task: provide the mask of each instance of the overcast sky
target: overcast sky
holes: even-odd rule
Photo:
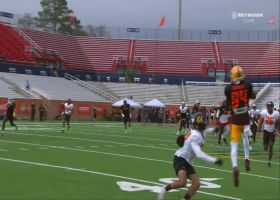
[[[279,0],[182,0],[182,29],[232,29],[236,30],[240,29],[257,30],[272,30],[279,29],[280,17],[279,11],[280,9]],[[157,28],[162,15],[166,16],[166,22],[164,28],[176,28],[178,16],[178,0],[68,0],[68,7],[74,11],[76,16],[80,19],[83,25],[91,24],[95,26],[101,25],[121,27],[140,27]],[[38,11],[41,11],[40,0],[0,0],[0,11],[9,12],[16,14],[30,13],[34,16],[37,16]],[[264,16],[249,19],[243,18],[239,18],[233,19],[232,13],[260,13]],[[276,21],[272,24],[267,23],[272,16],[275,16]]]

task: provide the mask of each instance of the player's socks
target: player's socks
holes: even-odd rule
[[[239,171],[237,167],[234,167],[233,170],[233,174],[234,186],[237,187],[239,186]]]
[[[245,170],[246,172],[250,171],[250,163],[249,159],[245,159]]]
[[[167,188],[163,187],[160,189],[160,193],[159,191],[157,199],[160,200],[164,200],[165,195],[166,191],[166,189]]]

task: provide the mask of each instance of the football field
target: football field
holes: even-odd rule
[[[61,132],[62,122],[38,122],[16,121],[19,127],[18,132],[7,124],[5,135],[0,137],[0,171],[1,175],[0,182],[0,199],[26,199],[30,200],[51,199],[80,199],[105,200],[109,199],[126,200],[155,200],[158,192],[161,187],[176,178],[172,165],[173,155],[177,149],[176,140],[177,126],[164,126],[150,125],[142,126],[136,123],[132,123],[132,133],[124,133],[122,122],[72,122],[70,131]],[[209,199],[260,200],[280,200],[280,152],[279,137],[277,137],[274,147],[274,155],[271,169],[267,165],[267,153],[263,151],[262,142],[262,137],[258,137],[251,153],[251,172],[245,172],[242,145],[239,145],[239,156],[240,184],[238,188],[233,187],[231,166],[229,154],[231,146],[223,144],[218,146],[216,135],[209,135],[203,150],[213,156],[223,157],[224,165],[220,167],[195,159],[195,169],[201,181],[201,187],[192,199],[203,200]],[[183,198],[186,188],[167,193],[166,200],[178,200]]]

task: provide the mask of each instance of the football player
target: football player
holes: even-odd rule
[[[264,122],[263,138],[263,142],[264,150],[267,151],[268,149],[268,166],[271,167],[271,162],[273,151],[273,145],[275,141],[275,137],[280,131],[279,120],[280,122],[279,112],[274,110],[274,104],[272,101],[268,101],[266,105],[266,110],[264,110],[261,112],[260,119],[258,127],[258,131],[260,131],[262,127],[262,126]]]
[[[68,99],[66,103],[64,105],[64,110],[62,114],[64,115],[63,125],[62,132],[63,133],[64,133],[65,125],[65,121],[67,124],[67,128],[69,131],[70,127],[70,122],[71,114],[73,113],[74,109],[74,105],[72,104],[72,100],[70,99]]]
[[[202,148],[205,143],[205,138],[207,134],[214,132],[215,128],[210,128],[206,129],[207,125],[205,115],[199,112],[194,115],[193,127],[189,133],[185,136],[180,134],[177,139],[177,143],[180,147],[175,153],[173,161],[173,164],[175,172],[179,179],[175,181],[162,188],[158,196],[158,200],[163,200],[166,193],[167,192],[173,189],[185,187],[188,178],[191,180],[191,185],[185,195],[183,200],[189,200],[195,193],[199,189],[200,185],[199,179],[194,168],[193,163],[193,158],[197,157],[207,162],[214,163],[212,164],[222,165],[223,163],[222,159],[218,158],[212,157],[203,152],[201,148]]]
[[[178,129],[177,135],[181,134],[181,132],[182,128],[186,129],[186,124],[188,129],[189,127],[189,120],[190,120],[189,118],[190,114],[189,110],[184,101],[183,101],[180,107],[179,106],[179,111],[178,115],[180,124],[179,127],[179,131]]]
[[[252,139],[255,144],[256,135],[258,126],[258,120],[260,112],[257,108],[255,102],[254,104],[253,102],[252,107],[249,112],[250,118],[250,127],[252,134]]]
[[[249,136],[251,133],[249,125],[250,123],[250,119],[248,111],[249,109],[249,99],[254,99],[255,95],[252,84],[245,81],[244,78],[244,74],[243,69],[239,66],[234,66],[230,72],[230,77],[231,83],[225,87],[225,94],[227,102],[228,109],[230,110],[231,114],[230,140],[231,142],[231,158],[233,173],[234,186],[238,188],[239,182],[238,157],[238,145],[240,141],[241,135],[243,139],[244,152],[245,156],[245,170],[248,171],[250,170],[249,151]]]
[[[14,110],[16,106],[16,105],[13,98],[9,98],[7,104],[7,109],[4,115],[4,117],[2,125],[2,130],[1,132],[2,136],[4,135],[5,125],[7,121],[9,121],[11,126],[14,126],[17,131],[18,128],[14,122]]]
[[[127,103],[127,100],[125,100],[124,99],[123,104],[121,107],[121,115],[123,119],[125,131],[126,134],[127,132],[127,128],[130,133],[131,131],[131,111],[130,104]]]
[[[230,128],[230,112],[227,108],[226,101],[225,99],[222,103],[222,104],[218,109],[216,115],[218,116],[216,116],[218,120],[217,122],[218,126],[218,130],[219,134],[218,144],[221,144],[221,139],[223,139],[224,143],[227,144],[227,137],[229,136]],[[225,135],[224,133],[225,130]]]

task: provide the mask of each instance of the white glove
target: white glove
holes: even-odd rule
[[[124,114],[121,114],[122,118],[124,118]]]

